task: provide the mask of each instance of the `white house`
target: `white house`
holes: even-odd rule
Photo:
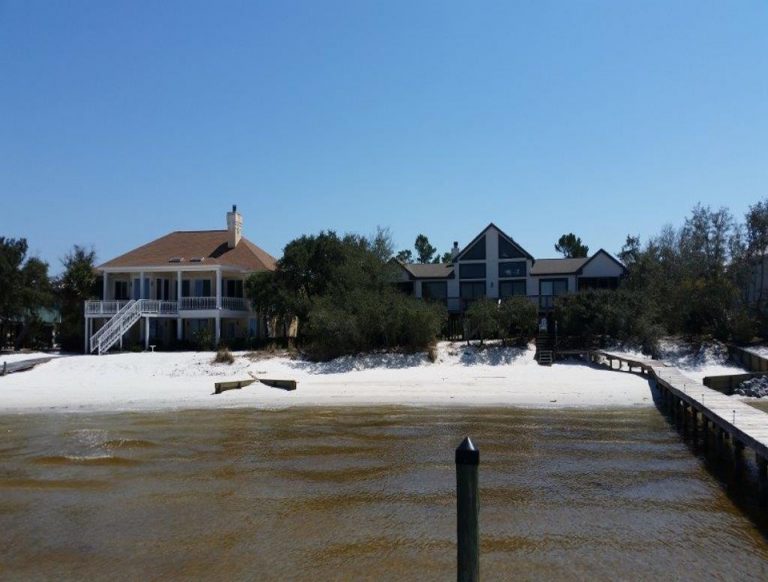
[[[127,337],[143,340],[146,348],[153,341],[165,344],[183,340],[192,340],[202,330],[208,330],[217,343],[221,340],[264,336],[265,330],[264,321],[252,310],[244,292],[245,281],[251,273],[275,269],[275,258],[242,236],[242,217],[235,207],[226,216],[227,226],[226,230],[194,231],[176,231],[128,252],[97,267],[103,281],[101,300],[85,302],[85,351],[103,353]]]
[[[592,288],[615,289],[626,268],[609,253],[601,249],[590,257],[578,258],[536,259],[513,239],[491,223],[462,250],[454,243],[452,263],[443,264],[401,264],[399,287],[419,298],[445,301],[450,312],[460,313],[474,300],[481,298],[501,299],[511,296],[525,296],[534,301],[542,312],[551,311],[556,296]]]

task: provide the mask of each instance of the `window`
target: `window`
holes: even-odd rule
[[[144,288],[142,294],[141,285],[141,278],[135,278],[132,290],[133,292],[133,299],[149,298],[150,282],[150,278],[144,278]]]
[[[486,274],[486,263],[475,263],[467,264],[459,263],[459,275],[461,279],[478,279],[485,278]]]
[[[499,262],[499,278],[526,277],[526,263],[523,261],[517,261],[513,262]]]
[[[499,235],[498,240],[498,255],[500,259],[504,259],[525,258],[525,254],[518,248],[506,239],[506,238]]]
[[[445,300],[447,297],[447,283],[439,281],[438,282],[432,281],[434,282],[422,282],[422,298],[429,300]]]
[[[229,297],[243,297],[243,280],[224,280],[224,296]]]
[[[155,283],[155,287],[156,299],[161,300],[170,300],[170,279],[157,278]]]
[[[190,297],[190,281],[188,280],[182,280],[182,297]]]
[[[512,296],[524,296],[527,294],[526,287],[526,280],[517,280],[515,281],[501,281],[499,284],[499,294],[500,298],[504,298]]]
[[[211,297],[211,281],[208,279],[196,279],[194,282],[194,297]]]
[[[128,282],[126,281],[114,281],[114,300],[129,300]]]
[[[464,282],[460,283],[460,295],[462,299],[471,300],[486,297],[486,286],[485,281],[479,281],[477,282]]]
[[[540,295],[549,296],[558,296],[567,293],[568,289],[567,279],[551,279],[549,280],[542,280],[540,283]]]
[[[486,252],[485,235],[483,235],[475,244],[465,251],[465,253],[461,256],[461,260],[484,260],[486,257]]]

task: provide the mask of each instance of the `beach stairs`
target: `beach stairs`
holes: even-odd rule
[[[544,331],[540,331],[536,339],[536,351],[535,358],[540,365],[551,366],[554,360],[554,352],[552,340],[550,334]]]
[[[143,312],[144,300],[131,300],[124,306],[102,327],[90,338],[90,352],[101,354],[108,351],[141,317]]]

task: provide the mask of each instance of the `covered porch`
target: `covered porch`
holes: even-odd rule
[[[239,330],[249,330],[255,327],[251,320],[257,321],[257,315],[251,310],[249,301],[245,296],[245,281],[247,273],[221,265],[203,266],[186,266],[171,271],[168,267],[145,269],[104,269],[101,290],[101,299],[97,301],[88,301],[84,304],[86,347],[88,351],[90,340],[98,330],[120,318],[129,310],[139,317],[140,337],[144,340],[145,348],[149,346],[150,338],[168,336],[168,329],[175,326],[174,333],[177,342],[190,339],[190,321],[209,321],[214,342],[218,344],[227,334],[223,333],[222,326],[231,332],[233,321],[238,323],[233,327]]]

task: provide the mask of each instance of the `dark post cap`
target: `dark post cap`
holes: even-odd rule
[[[479,465],[479,450],[474,445],[469,437],[466,437],[457,448],[455,452],[455,464],[475,465]]]

